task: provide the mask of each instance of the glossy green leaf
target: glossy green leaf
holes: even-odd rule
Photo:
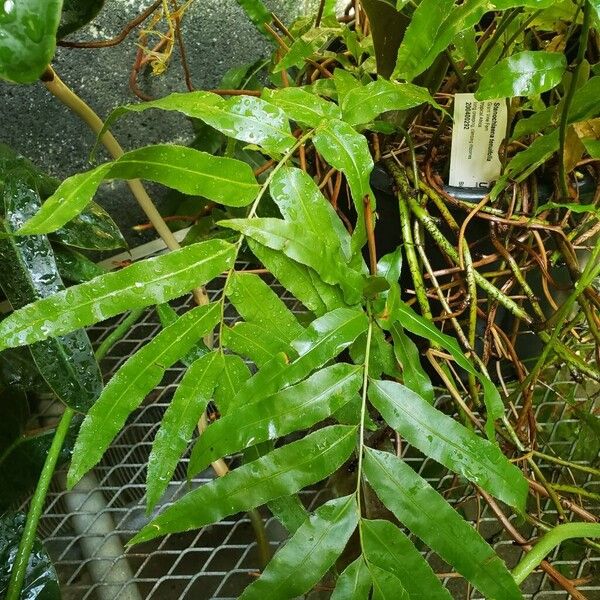
[[[125,247],[126,243],[119,228],[107,212],[101,206],[94,202],[90,202],[84,210],[61,228],[55,231],[50,235],[50,239],[60,242],[68,246],[83,249],[104,251],[119,249]]]
[[[372,197],[369,180],[373,165],[373,161],[369,151],[367,140],[363,135],[359,134],[347,123],[337,120],[329,120],[316,130],[313,142],[318,151],[329,164],[344,173],[348,181],[355,204],[362,207],[363,197],[368,196]]]
[[[442,585],[430,566],[408,537],[397,527],[389,521],[383,520],[369,520],[363,519],[360,523],[362,546],[364,557],[370,566],[374,565],[398,578],[411,600],[451,600],[451,595]]]
[[[26,171],[30,179],[34,181],[35,187],[42,198],[47,197],[55,191],[61,181],[46,174],[31,161],[17,152],[6,144],[0,143],[0,191],[1,193],[5,182],[11,175],[11,171],[15,170]]]
[[[475,369],[463,353],[455,338],[441,332],[432,322],[418,314],[409,306],[403,302],[401,302],[394,306],[393,320],[398,322],[407,330],[415,334],[438,344],[450,352],[457,364],[470,373],[475,373]]]
[[[368,568],[372,579],[373,589],[372,600],[409,600],[408,594],[402,585],[401,581],[391,572],[373,564],[368,564]]]
[[[306,266],[296,262],[281,253],[260,244],[251,239],[247,239],[248,244],[252,252],[260,261],[277,279],[279,283],[304,305],[308,309],[320,316],[327,312],[327,307],[320,295],[311,276],[311,270]]]
[[[37,395],[44,395],[52,392],[35,365],[29,347],[23,347],[4,350],[0,355],[0,383],[8,388],[12,388],[15,393],[23,392],[31,392]]]
[[[438,462],[476,484],[507,504],[520,510],[524,510],[528,492],[528,484],[521,471],[508,460],[497,446],[478,436],[452,418],[447,416],[403,385],[392,381],[372,381],[369,386],[369,399],[390,426],[400,433],[407,442]]]
[[[417,347],[413,341],[406,335],[403,329],[398,323],[394,323],[390,329],[393,341],[393,347],[396,357],[402,368],[402,376],[404,385],[433,405],[435,398],[432,382],[421,364],[421,358]]]
[[[353,303],[346,302],[344,294],[340,286],[329,284],[324,282],[317,272],[310,268],[306,267],[308,275],[319,297],[322,301],[325,307],[326,312],[337,308],[346,307]]]
[[[227,476],[213,481],[187,494],[141,530],[129,543],[135,544],[171,533],[191,530],[222,520],[225,516],[248,510],[280,497],[296,493],[306,486],[322,480],[340,467],[348,458],[354,449],[356,428],[338,425],[321,429],[296,442],[278,448],[267,455],[230,472]]]
[[[68,475],[68,485],[70,489],[76,482],[99,461],[113,439],[121,429],[130,413],[141,404],[148,393],[152,391],[161,380],[166,370],[185,355],[203,336],[211,331],[219,320],[221,307],[217,304],[211,304],[204,306],[199,306],[187,312],[174,323],[163,330],[125,362],[108,383],[103,392],[88,413],[82,425],[75,447],[73,459]]]
[[[241,596],[240,600],[278,600],[282,598],[294,598],[308,592],[326,573],[344,549],[357,524],[358,512],[355,495],[333,499],[319,507],[299,529],[269,563],[259,578],[248,587]]]
[[[400,277],[402,264],[402,249],[400,245],[395,251],[394,251],[381,257],[377,263],[377,273],[380,277],[384,277],[389,284],[393,285],[398,283]]]
[[[222,342],[223,346],[236,353],[250,360],[260,367],[267,363],[276,355],[280,352],[289,351],[288,342],[280,338],[269,328],[262,325],[258,325],[251,323],[239,322],[230,327],[225,326],[222,331]]]
[[[2,454],[22,433],[30,417],[30,411],[27,396],[23,391],[16,388],[4,388],[5,382],[3,382],[0,391],[0,454]]]
[[[199,119],[229,137],[260,146],[269,153],[282,153],[290,149],[296,141],[290,130],[289,123],[283,111],[276,106],[260,98],[248,96],[231,97],[228,101],[211,92],[197,91],[185,93],[174,93],[160,99],[133,105],[125,105],[114,110],[105,122],[104,129],[108,128],[116,119],[126,112],[139,112],[152,108],[179,112],[190,117]]]
[[[286,385],[291,385],[303,379],[313,371],[337,356],[368,328],[368,319],[362,310],[339,308],[313,321],[303,334],[290,344],[299,356],[290,363],[286,356],[277,356],[264,366],[241,387],[233,401],[238,406],[263,398],[279,390]]]
[[[551,89],[560,83],[567,66],[565,54],[556,52],[532,51],[522,51],[504,59],[495,65],[485,73],[474,96],[479,100],[484,100],[498,98],[511,98],[515,96],[532,96]]]
[[[246,322],[262,326],[284,342],[288,342],[302,334],[303,329],[294,315],[285,304],[259,276],[251,273],[235,272],[230,276],[225,293],[238,312]]]
[[[398,298],[394,301],[394,294],[398,293],[397,286],[388,297],[392,308],[386,306],[386,311],[390,311],[389,322],[393,323],[397,322],[408,331],[438,344],[447,350],[452,356],[459,366],[478,378],[483,388],[484,401],[487,409],[486,434],[491,441],[495,438],[494,421],[502,417],[504,413],[504,405],[497,389],[490,379],[485,375],[479,372],[465,356],[462,352],[456,339],[439,331],[432,322],[418,314],[410,307]],[[383,318],[380,323],[386,328],[390,327]],[[420,380],[424,379],[419,375]]]
[[[61,596],[57,573],[39,538],[35,538],[30,556],[27,564],[24,581],[19,598],[23,600],[60,600]],[[7,593],[11,572],[13,568],[19,545],[25,527],[26,517],[25,513],[7,514],[0,517],[0,597],[5,598]]]
[[[214,393],[214,399],[220,412],[221,416],[226,416],[232,408],[232,401],[243,384],[251,375],[249,368],[241,357],[233,354],[224,354],[222,359],[223,365],[223,369]]]
[[[536,169],[547,161],[559,148],[559,140],[558,129],[537,138],[526,148],[515,155],[510,161],[506,167],[504,175],[500,177],[490,192],[490,196],[493,201],[504,188],[509,180],[513,180],[519,182],[523,180]],[[569,124],[592,118],[600,114],[600,107],[597,99],[600,95],[600,75],[588,80],[575,94],[567,120]]]
[[[551,125],[556,106],[551,106],[546,109],[535,113],[526,118],[520,118],[515,125],[512,136],[513,139],[520,139],[525,136],[543,132],[547,127]]]
[[[274,67],[273,72],[277,73],[292,67],[303,67],[305,61],[321,49],[327,46],[330,42],[341,34],[341,29],[336,27],[313,27],[296,39],[292,44],[280,62]]]
[[[163,329],[173,324],[179,318],[179,314],[171,306],[168,302],[160,303],[155,306],[155,309]],[[209,353],[209,350],[204,340],[199,340],[190,351],[185,354],[180,360],[182,364],[188,367],[198,359]]]
[[[51,336],[62,335],[80,327],[90,325],[125,311],[171,300],[184,294],[193,288],[204,284],[232,266],[235,258],[235,247],[218,239],[192,245],[173,252],[137,263],[116,272],[112,272],[85,283],[67,289],[17,310],[0,323],[0,334],[1,348],[13,347],[37,342]]]
[[[353,238],[353,252],[361,247],[366,239],[364,220],[364,199],[368,197],[373,206],[375,198],[370,187],[370,175],[374,165],[366,138],[357,132],[347,123],[337,120],[330,120],[323,123],[316,131],[313,141],[315,147],[319,153],[331,166],[343,172],[347,180],[358,216],[356,229]]]
[[[600,158],[600,140],[596,139],[588,138],[584,138],[581,140],[588,154],[591,158],[598,159]]]
[[[2,484],[0,488],[0,514],[21,501],[35,488],[41,473],[55,433],[54,427],[30,432],[19,432],[18,436],[10,446],[0,453],[0,480]],[[71,453],[77,432],[81,421],[79,415],[73,419],[66,438],[60,452],[57,464],[61,466],[71,458]]]
[[[92,347],[86,332],[74,326],[73,331],[61,337],[53,337],[31,346],[30,351],[39,372],[61,401],[76,411],[85,412],[98,396],[103,384],[99,368],[94,356]],[[60,293],[64,288],[51,245],[45,236],[34,236],[27,238],[12,235],[0,240],[0,253],[2,260],[0,267],[0,286],[13,308],[18,309],[33,301]],[[5,219],[1,228],[4,232],[12,234],[32,214],[39,209],[40,201],[35,185],[27,171],[12,171],[11,178],[5,182],[4,195]]]
[[[535,9],[542,9],[550,7],[556,4],[556,0],[492,0],[491,4],[498,10],[504,10],[516,7],[523,7]]]
[[[238,4],[242,7],[248,17],[257,29],[266,35],[266,31],[264,27],[264,23],[270,23],[272,19],[271,13],[261,0],[236,0]]]
[[[372,330],[371,341],[369,365],[369,377],[379,378],[384,373],[391,377],[396,378],[401,375],[394,353],[392,345],[387,340],[385,334],[379,326],[375,325]],[[357,364],[364,364],[365,360],[367,335],[364,332],[355,342],[350,349],[350,354],[353,361]]]
[[[290,535],[296,532],[299,527],[305,522],[308,517],[308,512],[300,499],[298,494],[292,494],[268,501],[266,506],[280,522]],[[270,453],[275,447],[275,442],[269,441],[253,445],[243,452],[243,460],[244,464],[254,461]]]
[[[478,49],[477,40],[478,34],[474,26],[460,32],[456,37],[454,41],[454,46],[458,56],[462,60],[470,67],[473,67],[477,60],[478,56]],[[490,54],[486,60],[491,60]]]
[[[334,590],[330,600],[368,600],[372,585],[371,575],[363,558],[359,557],[347,567],[339,576]]]
[[[269,440],[275,440],[293,432],[306,429],[325,419],[345,404],[357,393],[361,386],[362,378],[359,367],[344,363],[340,363],[320,370],[307,379],[274,394],[238,408],[228,416],[222,418],[210,426],[199,438],[193,449],[188,468],[188,474],[191,478],[216,459],[235,453],[256,444]]]
[[[272,218],[253,218],[249,219],[231,219],[218,222],[223,227],[233,229],[274,250],[282,252],[289,258],[307,266],[316,271],[324,282],[333,285],[337,284],[341,287],[348,302],[353,304],[359,302],[362,280],[362,276],[347,265],[341,249],[323,246],[319,237],[311,233],[299,224]]]
[[[578,214],[593,213],[599,214],[600,210],[594,203],[587,204],[567,203],[559,203],[551,201],[539,206],[536,211],[538,214],[546,210],[561,209],[565,209]]]
[[[187,447],[202,415],[211,399],[214,389],[223,367],[222,354],[216,351],[207,354],[197,360],[186,370],[162,419],[160,427],[154,439],[148,462],[146,484],[147,513],[151,512],[167,487],[180,459]]]
[[[390,111],[404,110],[418,106],[425,103],[430,103],[437,106],[427,89],[410,83],[394,83],[382,78],[363,87],[359,87],[352,90],[345,96],[342,105],[344,121],[354,126],[370,123],[383,113]]]
[[[341,111],[337,105],[303,89],[295,87],[274,89],[264,88],[262,92],[262,98],[282,109],[289,119],[298,123],[312,127],[318,126],[324,118],[341,118]]]
[[[375,275],[366,277],[365,283],[363,287],[363,295],[367,298],[373,299],[381,295],[386,292],[390,289],[390,284],[385,278],[378,275]]]
[[[249,165],[238,160],[211,155],[188,147],[164,144],[137,149],[124,154],[119,158],[87,172],[75,175],[65,180],[51,197],[43,204],[42,209],[19,230],[20,234],[43,233],[55,231],[81,212],[89,204],[101,181],[110,178],[130,179],[140,178],[164,184],[186,194],[202,196],[214,201],[231,206],[246,206],[258,195],[259,187]]]
[[[61,39],[65,36],[79,29],[94,19],[103,7],[105,0],[63,0],[62,10],[59,27],[57,33],[57,39]]]
[[[444,560],[450,564],[479,590],[485,597],[507,600],[523,600],[517,585],[502,560],[471,525],[466,521],[422,478],[409,466],[394,455],[367,448],[364,463],[364,472],[369,482],[382,502],[392,511],[397,518]]]
[[[330,247],[334,250],[341,247],[347,260],[351,257],[350,236],[331,204],[323,195],[315,182],[306,172],[296,168],[281,168],[272,180],[269,189],[271,196],[279,208],[284,219],[302,226],[307,230],[321,238],[322,243]]]
[[[414,12],[399,49],[393,78],[411,80],[431,66],[437,56],[447,48],[457,34],[475,25],[489,8],[488,0],[467,0],[459,5],[452,0],[422,0]]]
[[[506,185],[509,180],[513,180],[519,182],[528,177],[533,171],[546,162],[559,149],[559,142],[558,129],[537,138],[526,148],[515,155],[508,164],[503,175],[497,181],[490,193],[490,198],[495,199]]]
[[[107,273],[104,269],[82,254],[64,246],[60,246],[54,250],[55,258],[58,270],[63,280],[75,283],[82,283]]]
[[[344,69],[339,68],[334,70],[333,77],[333,81],[339,105],[342,104],[347,94],[354,89],[362,87],[362,83],[351,73]]]
[[[36,82],[54,56],[56,45],[56,34],[61,14],[62,0],[6,0],[0,8],[0,78],[19,83],[32,83]]]
[[[407,16],[398,12],[404,3],[403,0],[399,0],[396,8],[391,0],[362,0],[362,5],[369,19],[376,59],[378,75],[387,79],[391,76],[395,66],[399,46],[409,21]]]

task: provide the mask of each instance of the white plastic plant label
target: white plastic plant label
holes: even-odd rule
[[[462,93],[455,95],[449,185],[455,187],[486,188],[500,176],[501,166],[498,152],[506,132],[507,110],[505,101],[500,99],[477,101],[472,93]]]

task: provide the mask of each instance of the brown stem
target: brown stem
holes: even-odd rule
[[[373,213],[370,200],[368,196],[363,197],[364,213],[368,246],[370,267],[371,275],[375,276],[377,273],[377,260],[376,245],[374,233]]]
[[[115,46],[123,42],[130,32],[148,18],[155,10],[161,6],[163,0],[156,0],[155,2],[126,25],[118,35],[110,39],[97,41],[77,41],[59,40],[56,44],[63,47],[78,48],[102,48]]]

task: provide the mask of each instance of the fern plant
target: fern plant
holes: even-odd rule
[[[301,22],[273,67],[273,78],[283,85],[225,99],[215,92],[193,91],[116,109],[98,132],[99,142],[108,143],[110,125],[127,114],[149,110],[176,111],[210,126],[228,139],[229,150],[239,141],[266,157],[259,179],[247,162],[169,143],[133,150],[63,181],[38,210],[9,232],[16,239],[44,240],[85,211],[103,180],[141,178],[245,212],[245,216],[220,220],[216,236],[61,290],[22,307],[0,322],[0,350],[53,341],[121,313],[167,303],[226,274],[222,294],[174,319],[122,365],[89,408],[68,400],[60,430],[64,432],[76,411],[85,412],[72,455],[67,484],[72,487],[97,464],[128,418],[176,362],[188,365],[154,440],[147,470],[147,507],[150,514],[161,498],[200,421],[188,468],[190,479],[211,464],[221,477],[192,491],[161,512],[128,543],[132,545],[171,533],[191,530],[266,504],[291,536],[241,598],[292,598],[310,591],[339,560],[353,535],[359,539],[352,561],[343,563],[331,598],[451,598],[403,528],[412,532],[489,599],[521,599],[519,584],[537,562],[512,574],[484,538],[425,480],[383,442],[374,440],[369,430],[389,427],[415,448],[520,515],[525,515],[529,484],[522,471],[505,456],[498,442],[502,438],[519,450],[526,449],[507,416],[503,399],[470,341],[461,345],[408,303],[399,286],[403,249],[419,301],[427,297],[417,273],[411,227],[403,228],[403,247],[378,257],[375,239],[377,201],[370,184],[377,149],[370,147],[370,132],[403,131],[406,116],[418,108],[444,114],[421,74],[435,79],[436,61],[458,34],[471,31],[489,9],[496,10],[499,30],[508,9],[531,16],[551,2],[429,2],[399,13],[409,3],[363,2],[373,27],[371,38],[338,23],[329,3],[321,3],[317,28]],[[401,212],[410,210],[467,276],[494,301],[529,324],[532,320],[521,305],[469,266],[468,252],[459,256],[424,208],[425,196],[434,197],[420,184],[417,166],[387,161],[396,183]],[[477,90],[481,97],[534,96],[556,86],[567,66],[564,56],[516,54],[489,70]],[[472,405],[455,398],[467,417],[463,423],[436,408],[432,383],[420,360],[414,337],[424,338],[453,367],[467,372]],[[564,144],[560,128],[514,157],[491,195],[497,198],[511,180],[522,178]],[[330,203],[306,168],[307,153],[318,158],[328,170],[343,174],[355,219],[353,224]],[[343,468],[352,472],[349,494],[334,497],[308,515],[297,493],[331,476]],[[347,49],[335,56],[341,66],[328,78],[293,86],[288,77],[341,39]],[[300,321],[257,274],[238,270],[238,256],[246,248],[306,310]],[[381,37],[389,11],[405,22],[403,41],[396,46],[391,79],[371,76],[391,62]],[[596,378],[597,370],[550,333],[539,334],[563,360]],[[588,101],[594,89],[583,89],[572,121],[590,118],[598,111]],[[395,518],[373,519],[367,505],[371,490]],[[243,3],[261,28],[269,17],[259,3]],[[599,273],[593,259],[576,288],[580,294]],[[447,13],[440,29],[431,30],[430,9]],[[243,464],[229,472],[222,459],[243,452]],[[224,320],[226,304],[234,305],[240,321],[229,327]],[[219,418],[208,426],[205,413],[210,402],[217,406]],[[262,211],[265,202],[273,202],[279,213],[275,218]],[[521,89],[524,64],[532,71],[527,89]],[[596,4],[585,1],[585,27]],[[576,535],[598,535],[592,524]],[[439,371],[443,379],[453,377],[447,365]]]

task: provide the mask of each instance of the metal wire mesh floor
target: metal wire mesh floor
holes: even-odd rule
[[[64,600],[158,600],[236,598],[257,574],[260,565],[252,528],[245,515],[235,516],[215,525],[184,534],[172,535],[124,551],[123,546],[147,521],[144,497],[146,466],[153,438],[185,368],[178,365],[167,371],[161,384],[132,416],[92,475],[74,492],[65,491],[65,471],[56,473],[40,525],[40,534],[57,568]],[[522,555],[484,502],[479,504],[473,496],[460,496],[465,485],[413,449],[406,447],[402,451],[407,461],[466,515],[512,568]],[[542,436],[548,439],[546,450],[564,458],[577,460],[572,434],[576,422],[562,396],[572,384],[556,381],[536,410]],[[584,581],[578,589],[590,600],[600,600],[600,556],[578,543],[566,543],[549,558],[564,575]],[[102,363],[106,376],[110,377],[129,356],[149,340],[161,328],[155,310],[148,310],[146,314],[112,350]],[[430,552],[426,557],[456,599],[463,600],[482,598],[436,556]],[[524,583],[525,598],[534,600],[566,600],[569,596],[554,585],[547,575],[537,571]],[[181,462],[166,495],[169,504],[189,490],[185,475],[188,458],[187,454]],[[284,538],[284,533],[277,521],[263,510],[267,533],[275,549]],[[121,320],[113,319],[89,329],[94,345],[99,344]],[[301,494],[306,507],[318,506],[324,499],[323,490],[315,489]],[[593,493],[600,494],[600,486],[578,473],[577,484]],[[42,424],[55,416],[58,406],[52,403],[40,418]],[[274,281],[273,287],[295,311],[299,308]],[[208,470],[190,483],[193,488],[213,478]],[[553,514],[552,504],[542,499],[540,510],[546,519]],[[586,508],[597,515],[600,510],[600,502],[586,500]],[[208,293],[214,297],[222,283],[216,279]],[[536,531],[516,523],[523,534],[535,535]],[[325,590],[311,594],[311,598],[326,598],[330,594]],[[182,311],[189,305],[190,298],[176,303]],[[235,317],[234,310],[229,307],[225,315],[232,321]],[[553,467],[553,478],[560,472]]]

